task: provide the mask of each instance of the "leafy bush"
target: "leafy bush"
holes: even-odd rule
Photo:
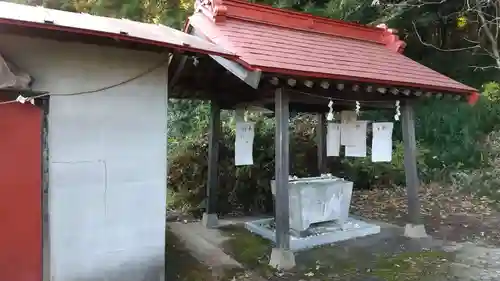
[[[496,82],[487,82],[483,87],[483,96],[488,100],[494,102],[499,102],[500,100],[500,84]]]
[[[234,212],[253,213],[269,212],[273,210],[273,202],[270,187],[270,180],[274,178],[274,127],[273,120],[260,117],[256,120],[254,146],[254,166],[234,167],[234,127],[231,121],[224,122],[219,159],[218,211],[222,213]],[[206,191],[207,173],[208,137],[206,133],[200,138],[185,137],[187,141],[182,143],[170,157],[169,175],[169,186],[173,189],[176,203],[174,207],[181,207],[187,209],[203,208]],[[396,155],[392,163],[371,163],[370,158],[352,160],[341,157],[328,157],[328,166],[331,173],[348,178],[356,182],[356,188],[366,188],[374,186],[399,184],[404,181],[402,158],[403,153],[401,142],[396,147]],[[301,177],[317,175],[317,150],[314,129],[317,121],[309,115],[298,115],[291,121],[290,152],[291,174]]]
[[[494,131],[488,135],[481,150],[485,153],[486,160],[489,164],[488,167],[476,169],[461,170],[451,174],[451,179],[454,185],[463,190],[474,193],[480,196],[483,196],[500,201],[500,131]]]
[[[488,166],[483,150],[479,149],[479,145],[483,141],[485,136],[496,129],[500,123],[500,105],[485,98],[479,100],[475,106],[448,100],[440,101],[432,101],[422,105],[417,112],[416,135],[422,147],[428,148],[424,161],[427,170],[423,175],[425,180],[441,180],[446,179],[450,172],[466,169]]]

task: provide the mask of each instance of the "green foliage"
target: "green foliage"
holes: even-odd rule
[[[405,50],[406,55],[431,68],[460,81],[479,88],[485,82],[497,79],[499,70],[488,66],[496,65],[494,59],[487,54],[492,52],[483,44],[479,47],[474,47],[478,43],[484,41],[479,37],[484,33],[479,30],[481,26],[477,20],[477,14],[474,9],[465,11],[467,1],[438,1],[432,2],[405,0],[395,1],[381,0],[381,14],[376,22],[386,22],[389,26],[398,30],[400,35],[407,43]],[[478,67],[485,66],[489,68],[477,71]]]
[[[371,5],[371,1],[359,0],[318,0],[314,1],[306,0],[258,0],[256,1],[250,1],[265,4],[272,5],[279,8],[292,9],[298,11],[305,12],[313,15],[356,22],[365,23],[369,23],[377,19],[380,10],[378,7]]]
[[[273,139],[266,128],[266,122],[262,120],[256,123],[256,130],[261,133],[256,135],[254,143],[255,162],[261,165],[239,168],[234,166],[234,132],[230,126],[223,126],[222,140],[220,142],[218,199],[220,211],[227,212],[240,210],[255,211],[262,211],[270,208],[272,201],[268,191],[269,181],[274,171],[274,165],[273,161],[274,151]],[[206,134],[183,141],[177,150],[170,156],[169,185],[183,199],[181,204],[190,203],[191,207],[195,208],[202,204],[206,194],[208,139]]]
[[[497,82],[487,82],[483,87],[483,96],[487,99],[492,102],[498,103],[500,100],[500,84]]]
[[[500,104],[495,103],[485,99],[482,99],[473,107],[469,105],[448,100],[442,101],[433,101],[422,105],[418,112],[418,117],[416,133],[423,146],[427,147],[431,151],[427,155],[425,162],[429,170],[428,177],[434,172],[439,171],[444,176],[449,172],[459,169],[463,169],[488,165],[485,161],[484,153],[478,148],[478,144],[483,136],[494,130],[500,123]],[[435,174],[432,176],[439,176]]]
[[[383,162],[377,163],[373,163],[369,157],[363,158],[341,158],[340,175],[343,175],[355,182],[356,188],[392,187],[394,185],[404,185],[405,181],[404,166],[404,149],[402,141],[397,140],[394,144],[393,157],[392,161],[387,163]],[[419,154],[417,160],[419,166],[423,173],[427,171],[425,160],[425,157],[429,150],[424,149],[423,150],[419,144]],[[371,152],[371,147],[368,147],[368,156]],[[334,171],[335,175],[340,171]]]
[[[481,149],[485,155],[485,160],[489,164],[484,167],[473,169],[465,169],[457,171],[451,174],[451,179],[454,185],[463,190],[474,193],[480,196],[486,196],[491,199],[498,201],[500,201],[500,131],[494,131],[488,135]]]
[[[57,9],[74,12],[81,12],[108,17],[121,18],[125,18],[138,21],[153,23],[159,23],[181,29],[186,18],[193,11],[194,1],[190,0],[97,0],[15,0],[19,3],[33,5],[41,5],[48,8]]]

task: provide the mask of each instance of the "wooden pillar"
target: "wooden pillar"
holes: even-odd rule
[[[404,145],[404,161],[406,184],[408,207],[408,223],[405,229],[405,235],[409,237],[417,238],[426,237],[425,227],[422,224],[418,191],[420,186],[420,182],[418,177],[417,162],[417,150],[415,134],[415,123],[414,110],[412,104],[407,102],[403,105],[402,116],[402,129]]]
[[[326,118],[325,114],[321,113],[317,115],[318,119],[318,121],[316,130],[318,161],[318,169],[319,175],[327,173],[327,166],[326,161],[327,157],[326,152],[326,134],[327,130],[326,126],[327,126]]]
[[[283,269],[289,269],[295,266],[294,254],[290,250],[290,233],[289,210],[289,190],[288,190],[289,176],[289,98],[285,89],[281,88],[276,90],[275,97],[275,116],[276,120],[275,133],[275,183],[276,187],[275,202],[276,243],[276,247],[272,250],[270,264],[273,267]]]
[[[217,197],[218,179],[219,175],[218,171],[219,151],[219,143],[221,131],[220,111],[221,112],[220,106],[216,100],[212,100],[211,105],[209,125],[208,164],[207,194],[206,207],[206,211],[203,215],[202,224],[208,228],[212,228],[218,226],[218,220],[216,211],[217,205]]]
[[[290,240],[289,231],[290,226],[289,221],[289,192],[288,188],[289,176],[289,100],[286,91],[282,89],[276,90],[275,107],[276,124],[275,131],[275,174],[276,194],[275,207],[276,229],[276,243],[279,248],[285,249],[289,249],[289,244]]]

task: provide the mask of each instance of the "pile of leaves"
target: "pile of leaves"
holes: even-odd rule
[[[423,222],[429,234],[444,240],[455,241],[481,241],[500,246],[500,230],[497,225],[500,221],[499,205],[497,201],[487,197],[465,192],[454,186],[433,183],[421,187],[419,194]],[[393,189],[354,190],[351,206],[351,212],[362,217],[398,224],[404,226],[407,221],[406,217],[407,211],[406,190],[400,186]]]

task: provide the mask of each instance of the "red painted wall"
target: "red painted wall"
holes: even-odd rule
[[[42,113],[40,109],[30,104],[0,104],[0,281],[42,281],[42,210],[41,131]]]

